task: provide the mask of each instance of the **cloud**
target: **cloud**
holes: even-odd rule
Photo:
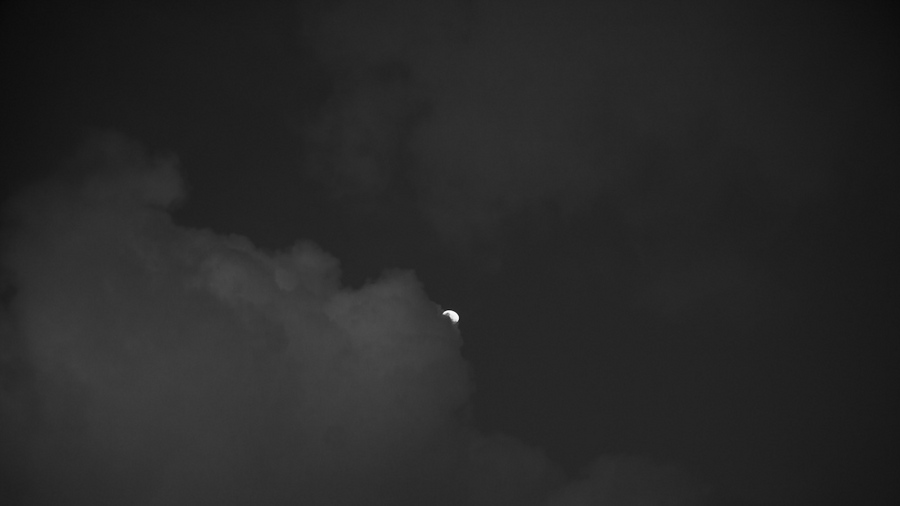
[[[329,99],[305,130],[306,171],[331,184],[336,194],[383,204],[410,196],[437,233],[451,243],[503,242],[504,227],[527,215],[530,229],[543,220],[565,219],[600,206],[628,226],[648,235],[706,227],[702,221],[731,205],[737,188],[749,191],[747,215],[787,215],[800,205],[826,198],[835,191],[837,163],[851,152],[868,153],[872,149],[849,147],[846,140],[860,138],[850,125],[869,125],[869,116],[882,125],[885,113],[863,89],[887,90],[887,80],[878,73],[888,58],[869,35],[848,39],[840,12],[782,6],[774,19],[769,5],[721,8],[700,1],[661,6],[658,2],[523,2],[387,1],[348,1],[307,14],[304,34],[311,49],[331,75],[334,85]],[[846,97],[838,108],[833,97]]]
[[[583,67],[592,55],[583,55],[582,32],[560,33],[561,27],[580,26],[579,13],[556,10],[547,13],[533,5],[518,5],[513,9],[496,2],[472,5],[454,2],[347,2],[318,16],[305,32],[320,57],[337,75],[336,91],[307,133],[311,170],[346,193],[382,193],[392,185],[411,185],[421,210],[445,239],[467,240],[487,236],[511,216],[531,207],[551,204],[567,210],[579,207],[601,182],[594,165],[602,148],[592,139],[603,122],[594,116],[595,95],[592,71]]]
[[[462,418],[469,388],[467,366],[459,356],[460,336],[435,310],[411,272],[394,272],[356,291],[339,286],[338,262],[312,244],[300,242],[290,250],[271,255],[258,250],[245,238],[174,226],[165,209],[182,191],[172,159],[147,157],[132,142],[105,134],[92,140],[72,166],[94,165],[95,172],[69,170],[66,176],[34,187],[11,203],[9,217],[15,226],[4,252],[4,265],[16,290],[5,316],[6,344],[19,343],[16,360],[29,370],[4,384],[4,434],[28,464],[20,484],[28,500],[38,503],[194,504],[204,501],[228,504],[302,502],[338,504],[402,503],[416,498],[424,500],[451,479],[461,457],[450,444],[465,441]]]
[[[29,187],[8,203],[2,264],[6,289],[2,317],[0,468],[4,471],[3,497],[18,504],[356,504],[540,505],[566,482],[562,470],[539,451],[503,434],[484,436],[474,429],[469,415],[470,370],[460,354],[460,333],[443,317],[410,271],[390,271],[356,290],[341,286],[338,260],[304,240],[285,251],[263,252],[245,238],[174,225],[166,209],[185,195],[174,157],[149,155],[140,145],[118,134],[95,134],[57,177]]]

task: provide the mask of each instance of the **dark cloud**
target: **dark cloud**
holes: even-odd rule
[[[17,228],[5,251],[4,266],[11,273],[16,292],[10,310],[14,340],[21,342],[31,377],[17,388],[29,389],[30,396],[4,397],[4,417],[31,422],[17,430],[27,457],[28,498],[40,503],[70,502],[181,504],[262,502],[397,503],[440,490],[461,457],[454,449],[466,439],[460,422],[469,389],[467,367],[458,354],[459,336],[440,316],[410,273],[393,273],[356,291],[340,288],[337,261],[308,242],[272,256],[258,250],[245,238],[175,227],[162,207],[181,191],[176,169],[168,159],[146,159],[136,146],[117,138],[101,137],[87,149],[89,163],[101,171],[79,180],[37,186],[14,201],[11,214]]]
[[[395,179],[403,179],[413,188],[421,210],[445,238],[467,241],[473,236],[485,238],[513,214],[546,201],[568,209],[575,207],[598,186],[600,176],[592,169],[601,148],[591,141],[603,119],[596,117],[595,75],[586,75],[582,63],[592,55],[579,55],[582,31],[560,32],[569,23],[581,24],[578,12],[554,11],[557,15],[550,24],[544,14],[524,5],[511,9],[493,2],[484,4],[397,2],[363,3],[349,2],[325,13],[307,30],[320,55],[336,71],[338,91],[323,112],[322,120],[311,127],[313,144],[331,154],[317,166],[349,180],[348,187],[367,192],[379,192]]]
[[[758,2],[750,4],[488,0],[471,2],[340,1],[208,6],[197,3],[52,6],[39,2],[12,3],[4,10],[1,57],[10,69],[0,153],[2,200],[19,191],[4,212],[0,285],[0,496],[24,502],[159,503],[544,504],[665,503],[664,496],[690,502],[705,494],[678,470],[654,462],[670,458],[716,484],[716,497],[769,505],[888,498],[896,465],[890,398],[894,398],[896,237],[897,31],[867,3]],[[153,148],[149,151],[119,135],[100,134],[76,151],[85,127],[129,131]],[[440,317],[435,301],[461,311],[464,323],[456,330]],[[56,176],[25,189],[63,156],[75,153]]]
[[[843,155],[838,142],[853,133],[850,124],[886,116],[870,92],[884,92],[889,84],[882,73],[887,55],[877,39],[844,22],[851,13],[832,7],[815,10],[792,4],[773,11],[770,4],[727,9],[704,1],[665,6],[655,2],[513,2],[492,0],[481,2],[344,2],[308,17],[306,36],[322,61],[332,70],[335,82],[333,97],[307,131],[309,169],[344,192],[390,196],[390,188],[404,187],[415,195],[422,212],[445,239],[487,239],[517,214],[552,211],[565,216],[590,206],[598,196],[622,210],[632,227],[656,230],[659,226],[696,227],[695,220],[715,213],[736,187],[754,186],[753,200],[766,199],[767,211],[826,196],[835,190],[835,160]]]
[[[276,253],[263,252],[245,238],[174,226],[166,209],[185,195],[174,157],[148,155],[141,146],[117,134],[96,134],[58,177],[32,186],[10,202],[3,265],[13,291],[5,306],[3,322],[3,467],[10,476],[3,493],[23,504],[470,504],[474,505],[539,504],[564,481],[563,473],[540,452],[504,435],[481,436],[471,427],[468,413],[469,367],[459,354],[460,336],[409,271],[390,272],[358,289],[341,287],[338,261],[308,241]]]

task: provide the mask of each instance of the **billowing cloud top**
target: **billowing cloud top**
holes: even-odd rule
[[[173,157],[149,157],[140,146],[117,135],[99,135],[74,159],[65,175],[29,188],[9,204],[3,267],[13,291],[3,310],[2,459],[4,496],[23,504],[367,504],[458,504],[463,505],[542,504],[563,482],[561,472],[538,451],[508,437],[478,435],[468,418],[469,371],[459,352],[461,335],[437,310],[411,272],[391,272],[357,290],[341,287],[338,261],[308,241],[274,255],[257,249],[248,239],[175,226],[164,208],[184,195]],[[570,505],[573,492],[562,488],[556,500]],[[595,504],[587,495],[577,504]]]
[[[182,193],[177,172],[170,159],[148,159],[134,143],[105,135],[94,140],[76,164],[91,163],[99,171],[36,187],[13,203],[11,215],[17,227],[4,255],[4,266],[12,275],[16,295],[9,311],[17,342],[29,369],[18,397],[4,397],[4,411],[22,423],[12,443],[29,456],[28,487],[39,502],[78,502],[79,498],[122,504],[276,503],[290,498],[305,503],[318,497],[337,498],[337,504],[392,496],[451,470],[454,452],[434,447],[451,440],[469,391],[466,365],[459,356],[459,335],[438,315],[411,273],[393,273],[357,291],[340,288],[337,261],[308,242],[272,256],[258,250],[245,238],[176,227],[163,209]]]

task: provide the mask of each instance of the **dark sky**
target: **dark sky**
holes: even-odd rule
[[[682,505],[893,504],[899,501],[898,392],[898,202],[900,49],[886,6],[875,2],[555,1],[322,1],[314,2],[7,2],[3,3],[0,162],[3,186],[0,492],[11,504]],[[441,316],[441,307],[461,313],[457,328]]]

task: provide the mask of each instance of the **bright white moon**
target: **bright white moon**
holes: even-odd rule
[[[459,322],[459,314],[452,310],[447,310],[442,313],[442,314],[447,317],[451,320],[451,322],[455,324]]]

